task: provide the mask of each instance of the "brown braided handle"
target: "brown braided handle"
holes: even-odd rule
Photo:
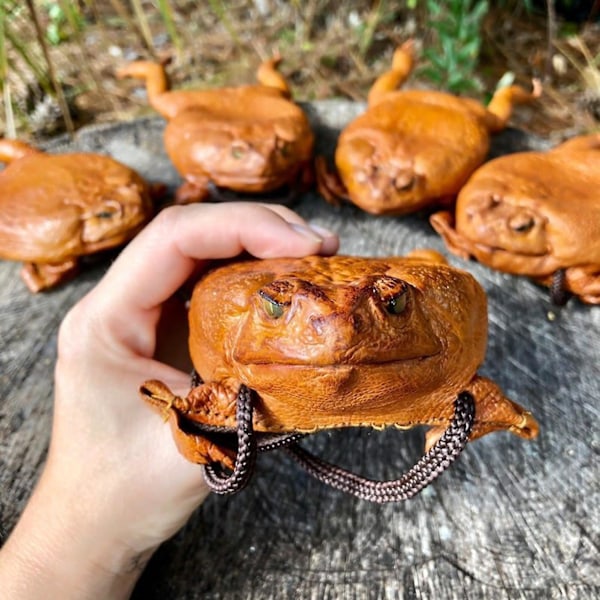
[[[362,499],[379,503],[397,502],[411,498],[432,482],[455,461],[466,445],[474,422],[475,404],[473,396],[464,390],[456,398],[454,416],[448,428],[432,448],[408,471],[398,479],[387,481],[377,481],[366,478],[326,462],[296,444],[303,434],[279,435],[271,436],[259,445],[252,424],[253,406],[254,402],[253,391],[242,385],[237,398],[238,447],[233,471],[229,474],[217,463],[204,466],[204,477],[211,490],[219,494],[230,494],[238,492],[246,487],[252,476],[258,450],[267,451],[282,448],[303,468],[312,476],[326,484]]]
[[[253,402],[252,391],[245,386],[241,386],[238,393],[236,410],[237,426],[237,436],[238,448],[232,474],[227,474],[219,462],[203,466],[205,480],[213,492],[220,494],[230,494],[238,492],[247,486],[250,480],[254,470],[257,452],[257,444],[253,429],[252,419],[253,413]]]
[[[285,448],[286,452],[292,456],[308,473],[322,482],[335,488],[365,500],[378,503],[397,502],[410,499],[432,482],[455,461],[466,445],[474,422],[475,404],[472,394],[461,391],[455,402],[455,412],[452,422],[438,441],[411,469],[398,479],[387,481],[371,480],[326,462],[310,453],[295,443]]]

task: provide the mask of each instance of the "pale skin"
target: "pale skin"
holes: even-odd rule
[[[178,531],[209,493],[198,466],[188,462],[177,452],[168,425],[138,397],[138,388],[148,377],[163,380],[174,390],[185,395],[191,386],[186,355],[172,351],[174,342],[162,334],[176,330],[173,326],[163,327],[165,320],[176,315],[186,323],[174,294],[197,271],[205,268],[210,259],[233,257],[245,251],[260,258],[336,253],[339,244],[336,234],[309,224],[286,207],[248,203],[186,205],[166,209],[129,244],[96,287],[69,311],[59,330],[55,379],[55,404],[50,446],[45,467],[22,516],[0,552],[0,578],[3,600],[51,598],[86,600],[128,598],[147,561],[160,544]]]

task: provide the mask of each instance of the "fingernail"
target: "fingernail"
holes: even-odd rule
[[[313,226],[309,226],[301,224],[293,223],[289,223],[290,227],[295,231],[300,234],[314,241],[319,242],[323,242],[324,236],[316,230]]]
[[[336,233],[324,227],[314,224],[310,223],[309,225],[310,229],[318,234],[321,238],[325,238],[336,237]]]

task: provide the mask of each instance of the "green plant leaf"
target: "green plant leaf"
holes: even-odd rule
[[[444,79],[441,73],[433,68],[425,67],[419,70],[419,74],[422,75],[431,81],[437,84],[443,83]]]

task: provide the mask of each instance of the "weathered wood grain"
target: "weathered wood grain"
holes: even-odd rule
[[[539,440],[530,444],[503,432],[470,444],[454,466],[421,495],[405,504],[377,506],[343,495],[307,477],[282,453],[259,457],[258,472],[247,490],[233,497],[210,497],[179,534],[161,547],[148,566],[133,596],[140,599],[316,599],[469,598],[500,599],[596,598],[600,593],[600,518],[598,406],[600,395],[600,309],[573,302],[560,312],[550,306],[546,291],[525,279],[494,272],[478,264],[449,257],[452,264],[472,271],[488,292],[490,323],[489,351],[481,372],[498,381],[510,396],[533,411],[542,426]],[[108,263],[95,264],[78,279],[50,293],[33,296],[26,291],[18,276],[19,265],[0,261],[0,536],[6,536],[18,517],[43,464],[50,431],[56,334],[61,317],[101,276]],[[423,217],[375,218],[347,205],[336,210],[311,193],[295,206],[300,214],[341,234],[343,253],[366,255],[401,254],[416,247],[429,246],[445,252],[443,245]],[[394,478],[421,454],[422,432],[353,430],[319,434],[305,444],[328,459],[375,477]],[[162,148],[162,119],[150,119],[83,131],[74,142],[60,140],[48,145],[51,150],[76,148],[105,152],[134,167],[149,179],[166,180],[173,188],[179,181]],[[339,128],[362,109],[361,105],[325,101],[307,106],[318,131],[321,151],[330,152]],[[517,149],[520,144],[544,148],[544,142],[513,131],[502,134],[494,142],[493,154]]]

